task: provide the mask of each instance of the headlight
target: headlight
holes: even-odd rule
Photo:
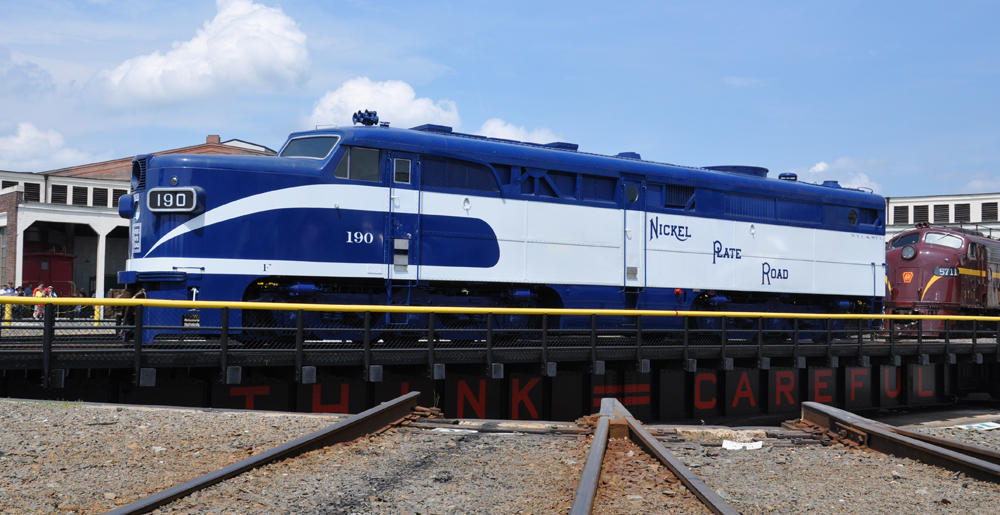
[[[901,250],[901,255],[903,259],[909,260],[913,259],[916,255],[916,251],[913,246],[907,245]]]
[[[959,276],[959,272],[958,268],[952,267],[938,267],[933,270],[935,276],[954,277]]]
[[[130,194],[127,194],[120,197],[118,207],[119,211],[119,215],[121,218],[130,219],[134,216],[136,210],[134,202],[134,196]]]

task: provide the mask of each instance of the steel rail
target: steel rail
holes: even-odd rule
[[[530,315],[626,316],[679,317],[798,319],[839,320],[935,320],[1000,322],[1000,316],[912,315],[874,314],[831,314],[809,313],[697,311],[665,310],[613,309],[525,308],[488,307],[484,308],[436,306],[372,305],[350,305],[214,301],[191,301],[147,299],[108,299],[62,297],[58,298],[45,298],[43,303],[61,306],[135,306],[177,308],[268,310],[323,312],[350,312],[444,314],[470,314],[487,315],[491,314]],[[30,297],[0,297],[0,304],[39,305],[39,299]]]
[[[420,392],[414,391],[310,434],[188,481],[107,512],[108,515],[136,515],[150,512],[160,507],[198,491],[274,461],[290,458],[315,449],[352,440],[380,429],[410,414],[412,409],[416,407]]]
[[[900,435],[918,440],[963,454],[978,458],[995,464],[1000,465],[1000,451],[993,449],[944,438],[924,433],[908,430],[893,426],[888,426],[891,431]]]
[[[671,453],[634,418],[631,415],[624,417],[629,427],[629,432],[635,442],[649,454],[655,457],[673,473],[689,491],[693,493],[709,510],[718,515],[739,515],[740,512],[735,509],[713,490],[700,478]]]
[[[604,456],[607,447],[609,431],[609,416],[601,416],[596,427],[587,459],[579,480],[570,512],[570,515],[587,515],[591,514],[599,484]]]
[[[937,445],[924,438],[919,439],[906,435],[907,431],[879,422],[858,416],[846,411],[813,402],[803,402],[801,409],[802,420],[830,430],[834,432],[844,429],[865,434],[865,445],[878,452],[918,460],[924,463],[963,473],[979,480],[1000,483],[1000,465],[990,461],[996,453],[981,453],[972,446],[953,443],[947,446]]]

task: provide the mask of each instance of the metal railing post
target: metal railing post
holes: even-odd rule
[[[919,319],[917,321],[917,328],[918,350],[918,359],[923,359],[919,356],[923,356],[923,320]],[[975,327],[973,330],[973,340],[975,340]]]
[[[763,332],[764,318],[759,316],[758,320],[757,343],[757,362],[758,364],[762,363],[763,353]]]
[[[727,336],[727,319],[725,316],[721,316],[721,346],[720,351],[721,359],[725,364],[726,358],[726,350],[728,337]]]
[[[364,315],[363,328],[363,346],[364,376],[368,381],[371,363],[371,311],[366,311]]]
[[[300,309],[297,312],[296,321],[295,344],[295,356],[296,382],[302,382],[302,372],[304,357],[304,311]]]
[[[950,320],[945,320],[945,333],[946,355],[951,355],[950,344]],[[975,349],[975,344],[973,344],[973,349]],[[975,321],[974,324],[975,326]]]
[[[51,355],[52,349],[52,343],[54,332],[53,328],[55,316],[55,310],[53,304],[45,304],[43,310],[43,333],[42,337],[43,365],[43,379],[42,384],[43,388],[48,389],[50,385]]]
[[[228,306],[221,309],[220,346],[220,365],[222,372],[223,384],[226,384],[228,364],[228,355],[229,311]]]
[[[428,365],[433,377],[433,371],[435,363],[435,358],[434,354],[435,350],[435,314],[431,312],[428,317]]]
[[[864,329],[860,319],[858,321],[857,345],[858,349],[858,353],[857,355],[859,363],[863,360],[864,355],[863,351]]]
[[[994,343],[995,345],[995,360],[1000,363],[1000,321],[998,321],[997,324]]]
[[[542,315],[541,330],[541,335],[542,353],[541,357],[543,374],[547,370],[548,358],[548,334],[547,313]]]
[[[642,315],[636,315],[636,360],[637,366],[641,373],[642,367]]]
[[[493,333],[494,317],[493,313],[488,313],[486,320],[486,361],[487,367],[492,367],[493,361]]]
[[[597,358],[597,329],[596,314],[592,314],[590,317],[591,329],[590,333],[591,347],[591,361],[592,367],[596,366]]]
[[[795,363],[795,367],[798,367],[799,357],[799,318],[794,316],[793,321],[793,360]]]
[[[895,360],[896,353],[895,350],[895,318],[889,319],[889,334],[890,352],[890,356]]]
[[[134,362],[134,385],[139,386],[141,370],[141,359],[143,335],[143,317],[144,313],[143,306],[140,304],[135,306],[133,338]]]
[[[832,354],[833,338],[832,323],[832,319],[828,318],[826,321],[826,347],[827,361],[828,367],[832,362]]]
[[[686,368],[688,365],[690,357],[689,356],[689,317],[685,315],[682,322],[683,352],[684,367]]]

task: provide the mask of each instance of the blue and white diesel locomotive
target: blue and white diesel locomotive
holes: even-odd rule
[[[882,196],[828,182],[821,185],[798,182],[793,174],[768,180],[766,168],[735,166],[692,168],[644,161],[630,151],[611,157],[580,152],[574,143],[533,144],[457,133],[439,124],[400,129],[371,124],[293,133],[276,156],[141,155],[134,158],[130,193],[120,200],[120,215],[131,219],[131,255],[118,280],[157,299],[490,307],[615,308],[837,313],[869,308],[882,297],[885,205]],[[306,322],[308,327],[353,325],[327,316]],[[294,325],[295,312],[274,315],[277,326]],[[163,309],[156,324],[172,323],[161,316],[176,316],[178,326],[183,311]],[[528,324],[528,317],[505,317],[501,323],[509,327]]]

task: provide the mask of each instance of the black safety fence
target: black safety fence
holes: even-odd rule
[[[995,352],[1000,325],[1000,317],[920,316],[916,315],[745,313],[618,310],[596,310],[325,305],[164,301],[149,299],[50,299],[38,308],[32,299],[11,298],[3,306],[3,320],[0,329],[0,369],[11,355],[23,360],[26,353],[42,353],[47,364],[53,353],[86,353],[88,364],[100,360],[99,353],[118,356],[127,351],[138,368],[153,355],[197,355],[201,362],[235,363],[241,354],[253,354],[260,364],[357,364],[390,363],[435,365],[446,354],[449,362],[489,363],[621,360],[690,359],[710,348],[712,358],[784,356],[838,356],[851,351],[863,356],[865,347],[878,345],[894,356],[900,346],[924,355],[926,346],[936,353],[951,354],[953,345],[966,353]]]

